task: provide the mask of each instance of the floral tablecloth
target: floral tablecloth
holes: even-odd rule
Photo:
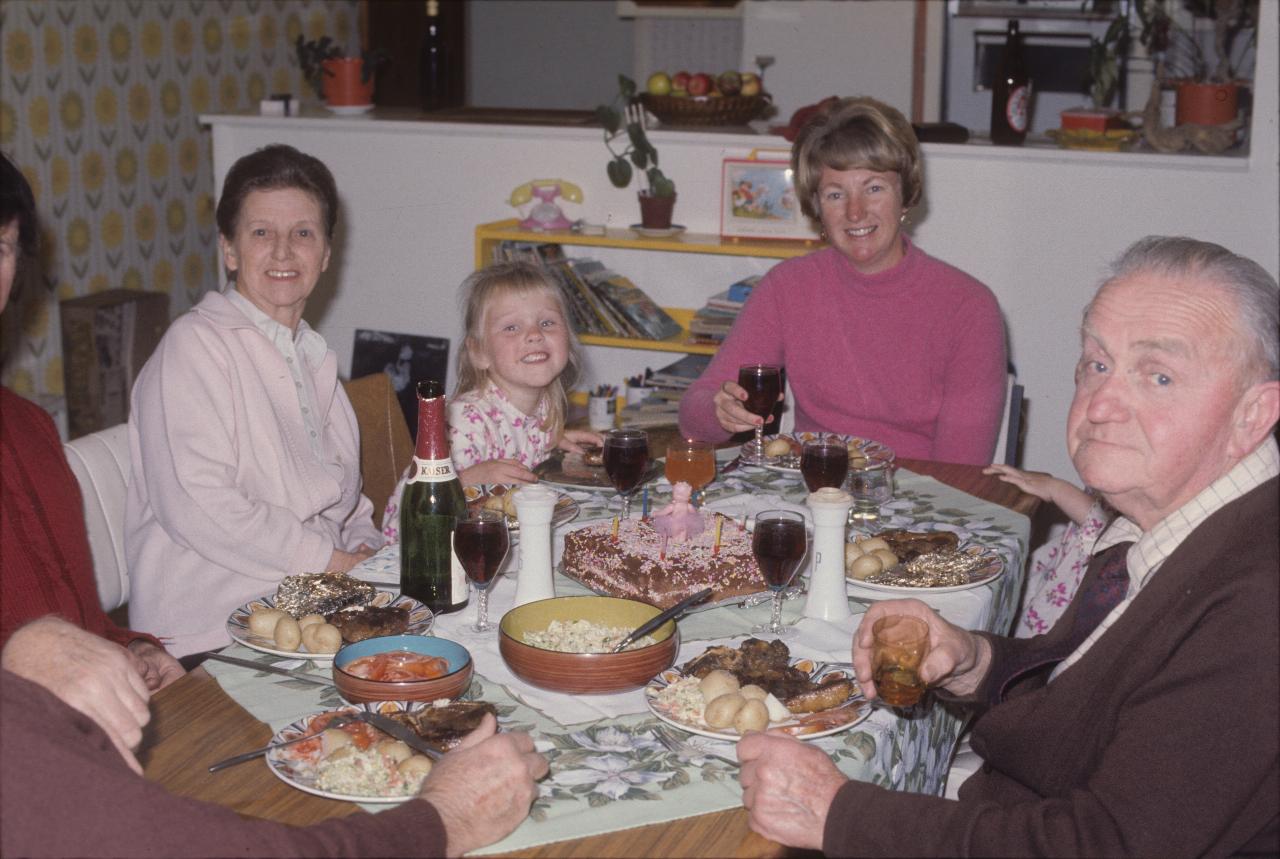
[[[658,722],[648,711],[642,691],[605,696],[564,696],[532,688],[512,676],[499,656],[495,635],[479,636],[464,628],[474,622],[474,602],[461,612],[437,618],[433,633],[462,642],[472,652],[477,672],[466,697],[495,703],[503,729],[529,731],[552,765],[528,819],[512,835],[483,852],[500,852],[717,811],[741,805],[736,768],[711,757],[679,755],[662,746],[652,733]],[[1009,631],[1021,584],[1029,527],[1026,517],[923,476],[897,471],[895,500],[883,509],[886,527],[930,526],[953,529],[1002,553],[1007,571],[993,582],[966,591],[922,596],[951,621],[969,628]],[[940,794],[963,718],[934,703],[910,714],[876,705],[867,719],[850,730],[816,741],[846,775],[898,790]],[[212,661],[204,664],[232,697],[276,730],[309,713],[343,705],[336,690]],[[804,503],[805,490],[797,475],[744,468],[711,485],[707,505],[720,509]],[[683,642],[680,661],[693,657],[713,643],[735,643],[749,635],[752,626],[767,620],[768,605],[720,607],[687,616],[680,623]],[[846,663],[863,606],[852,597],[853,616],[840,624],[800,617],[803,598],[788,600],[783,618],[797,625],[797,636],[788,642],[794,656]],[[567,490],[582,507],[578,519],[562,528],[616,515],[618,507],[612,493]],[[352,571],[356,576],[391,585],[398,578],[398,552],[391,546]],[[328,677],[328,666],[270,656],[236,645],[228,653]],[[514,600],[516,571],[508,570],[491,588],[490,611],[497,618]],[[586,593],[582,586],[557,574],[558,594]],[[664,504],[670,490],[661,482],[650,486],[650,504]],[[714,741],[691,738],[695,746]]]

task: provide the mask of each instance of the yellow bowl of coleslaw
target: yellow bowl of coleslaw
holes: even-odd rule
[[[622,653],[609,653],[621,638],[662,611],[656,607],[636,600],[599,596],[560,597],[528,603],[505,613],[499,626],[499,649],[504,660],[516,677],[541,688],[575,694],[605,694],[639,688],[674,663],[680,645],[676,621],[669,621]]]

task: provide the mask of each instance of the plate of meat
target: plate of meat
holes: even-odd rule
[[[765,460],[758,466],[769,470],[799,474],[801,465],[801,455],[804,443],[820,438],[826,438],[845,442],[848,448],[851,466],[856,466],[872,459],[893,459],[893,450],[880,442],[849,435],[805,431],[763,436],[762,441]],[[755,457],[756,444],[753,438],[742,446],[742,454],[745,466]]]
[[[324,620],[338,629],[343,643],[350,643],[377,636],[404,634],[426,635],[433,625],[434,615],[428,607],[411,597],[394,595],[385,591],[376,591],[367,603],[348,607],[324,615]],[[225,627],[233,640],[255,650],[285,657],[305,658],[318,662],[330,662],[334,653],[311,652],[304,643],[291,650],[280,646],[273,636],[256,632],[251,627],[251,619],[254,612],[277,609],[277,596],[265,596],[245,603],[230,614]]]
[[[306,736],[315,736],[269,752],[265,759],[272,774],[296,789],[326,798],[373,804],[400,803],[415,796],[430,765],[429,760],[365,722],[356,721],[330,728],[337,718],[363,710],[382,714],[398,721],[438,749],[448,751],[479,724],[485,713],[497,713],[491,703],[471,701],[442,703],[406,702],[383,702],[348,707],[316,713],[293,722],[275,734],[271,743],[288,742]]]
[[[657,718],[683,731],[707,737],[735,742],[748,730],[781,730],[803,740],[812,740],[846,730],[869,716],[871,709],[856,682],[851,664],[792,658],[784,642],[749,638],[738,647],[714,646],[683,665],[666,670],[653,679],[644,689],[648,707]]]
[[[472,510],[487,510],[501,513],[506,517],[509,531],[513,534],[518,534],[519,526],[514,498],[511,493],[520,485],[504,484],[489,484],[482,486],[465,486],[464,493],[468,508]],[[580,514],[579,503],[564,493],[559,493],[553,512],[552,527],[554,528],[572,521]]]

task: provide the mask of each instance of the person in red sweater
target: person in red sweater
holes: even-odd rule
[[[127,749],[150,694],[183,674],[182,668],[154,637],[118,627],[102,609],[96,585],[79,486],[67,462],[59,436],[50,416],[36,405],[0,385],[0,613],[0,644],[29,622],[55,614],[99,637],[92,647],[82,648],[71,661],[51,658],[54,647],[34,648],[14,670],[50,690],[99,723],[135,769],[140,770]],[[34,257],[37,236],[34,200],[27,181],[7,157],[0,155],[0,313],[9,301],[21,257]],[[57,624],[35,624],[32,633],[51,645],[65,637]]]
[[[963,272],[923,252],[902,234],[902,225],[922,195],[922,169],[915,131],[898,110],[870,98],[849,98],[818,115],[803,128],[791,153],[796,195],[804,214],[819,222],[830,247],[776,265],[755,288],[710,366],[680,400],[680,429],[688,437],[717,443],[762,424],[762,419],[743,408],[747,393],[736,381],[742,364],[771,364],[785,367],[798,431],[827,431],[873,439],[892,447],[898,456],[985,465],[992,460],[1008,380],[1005,334],[998,302],[986,286]]]
[[[106,641],[54,617],[23,626],[0,650],[0,783],[0,856],[250,857],[335,856],[345,857],[460,856],[509,835],[525,818],[538,792],[536,781],[548,773],[548,764],[526,732],[496,731],[497,723],[491,715],[432,767],[417,796],[377,815],[358,813],[308,826],[294,826],[243,816],[229,808],[172,794],[160,785],[130,772],[98,725],[56,695],[13,670],[33,652],[69,662]],[[60,628],[61,639],[51,642],[36,634],[42,626]]]

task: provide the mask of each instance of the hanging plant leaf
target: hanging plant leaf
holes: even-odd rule
[[[624,188],[630,183],[632,175],[632,170],[631,165],[623,158],[619,157],[610,161],[607,166],[607,173],[611,182],[615,187]]]

